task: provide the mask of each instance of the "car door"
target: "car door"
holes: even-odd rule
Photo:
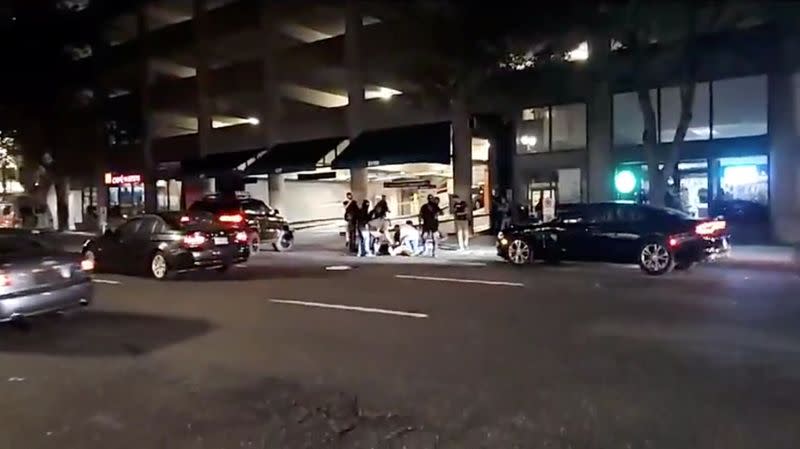
[[[162,224],[161,219],[155,216],[146,216],[141,218],[140,225],[136,230],[131,239],[128,240],[128,247],[129,253],[132,258],[133,265],[137,270],[143,267],[149,267],[150,261],[150,257],[158,246],[158,241],[153,239],[154,234]]]
[[[586,253],[584,257],[588,260],[603,261],[611,259],[610,255],[613,253],[613,224],[615,220],[616,210],[615,211],[616,204],[610,203],[590,204],[587,209],[586,218],[586,224],[583,239]]]
[[[136,235],[142,223],[142,218],[134,218],[125,223],[117,229],[115,237],[112,241],[110,247],[110,251],[106,251],[107,255],[111,255],[112,263],[117,271],[129,273],[134,271],[136,260],[134,252],[136,249]]]
[[[556,221],[558,230],[557,237],[562,252],[561,256],[565,259],[578,260],[585,260],[590,257],[592,253],[588,231],[588,208],[585,206],[577,206],[559,211],[558,216]]]
[[[631,204],[617,204],[615,207],[615,213],[610,217],[614,218],[604,226],[605,231],[605,238],[608,239],[608,256],[612,261],[619,262],[629,262],[636,259],[637,255],[642,244],[642,240],[650,231],[647,226],[646,213],[645,209],[641,205]]]

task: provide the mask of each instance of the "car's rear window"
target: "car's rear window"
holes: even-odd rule
[[[168,213],[160,214],[171,230],[207,230],[216,229],[220,227],[215,221],[213,213],[199,210],[194,211],[190,211],[184,212]]]
[[[270,208],[263,201],[252,199],[247,200],[242,200],[241,204],[245,214],[252,215],[265,215],[270,212]]]
[[[237,212],[241,210],[241,203],[237,200],[215,200],[211,201],[207,200],[203,200],[193,204],[189,209],[191,211],[205,211],[217,214],[229,212]]]

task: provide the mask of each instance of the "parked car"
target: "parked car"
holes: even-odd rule
[[[12,321],[35,315],[72,309],[88,305],[92,302],[93,289],[89,273],[93,268],[91,261],[82,260],[79,256],[63,253],[51,248],[34,233],[27,230],[7,230],[0,230],[0,310],[0,321]]]
[[[619,203],[594,203],[577,205],[560,208],[555,219],[549,222],[518,226],[503,230],[498,234],[497,245],[498,254],[513,264],[518,265],[526,264],[538,259],[550,261],[571,260],[588,260],[627,263],[638,263],[643,272],[652,275],[661,275],[673,269],[687,269],[697,262],[716,258],[728,254],[730,247],[725,220],[699,220],[677,210],[646,205]]]
[[[210,216],[191,215],[178,212],[166,212],[150,215],[142,215],[128,220],[115,230],[109,230],[102,236],[88,241],[84,244],[83,253],[85,259],[93,261],[97,270],[129,274],[147,274],[156,279],[164,279],[173,274],[199,269],[212,268],[225,273],[233,264],[246,261],[249,256],[246,232],[239,230],[233,230],[220,225]]]
[[[50,230],[54,228],[54,222],[52,214],[47,204],[30,195],[22,194],[8,194],[0,197],[0,228],[10,228],[29,229]]]
[[[206,212],[212,214],[218,222],[232,229],[243,230],[247,232],[251,252],[256,252],[262,249],[264,245],[270,245],[277,251],[288,251],[292,249],[294,242],[294,235],[287,222],[277,209],[272,208],[261,200],[251,198],[246,195],[235,195],[211,194],[192,204],[189,208],[190,213]]]

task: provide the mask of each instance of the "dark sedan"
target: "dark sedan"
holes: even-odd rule
[[[657,275],[666,273],[673,269],[688,269],[695,263],[727,255],[730,249],[726,223],[722,220],[699,220],[677,210],[636,204],[614,203],[596,203],[567,206],[559,210],[555,219],[549,222],[508,228],[498,235],[497,247],[499,255],[515,265],[531,263],[535,258],[549,261],[570,260],[583,260],[625,263],[637,263],[646,274]]]
[[[16,230],[1,230],[0,235],[0,291],[0,321],[11,321],[35,315],[66,310],[88,305],[92,301],[93,289],[89,272],[93,267],[90,261],[82,261],[78,256],[62,253],[51,248],[30,231]]]
[[[164,279],[175,273],[207,268],[223,272],[233,265],[247,260],[249,256],[246,232],[228,229],[214,222],[213,217],[205,218],[196,214],[190,215],[179,213],[160,213],[132,218],[115,230],[106,232],[103,236],[86,242],[83,249],[84,258],[95,262],[97,270],[129,274],[147,274],[157,279]]]

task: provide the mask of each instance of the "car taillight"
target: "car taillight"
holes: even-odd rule
[[[189,223],[191,220],[189,216],[182,216],[180,219],[180,223]]]
[[[220,215],[219,220],[220,222],[237,224],[242,222],[244,218],[241,214],[233,214],[227,215]]]
[[[246,243],[248,239],[247,233],[243,231],[240,231],[235,234],[235,240],[240,243]]]
[[[11,281],[11,277],[8,273],[2,272],[0,272],[0,286],[5,287],[11,286],[12,282]]]
[[[695,233],[702,236],[707,236],[716,234],[726,229],[726,221],[722,220],[716,220],[700,223],[695,228]]]
[[[206,242],[206,238],[203,234],[199,233],[195,233],[184,236],[183,241],[184,244],[189,247],[198,247],[202,245]]]
[[[95,263],[93,260],[89,259],[85,259],[81,260],[80,265],[81,270],[86,271],[93,271],[95,268]]]

